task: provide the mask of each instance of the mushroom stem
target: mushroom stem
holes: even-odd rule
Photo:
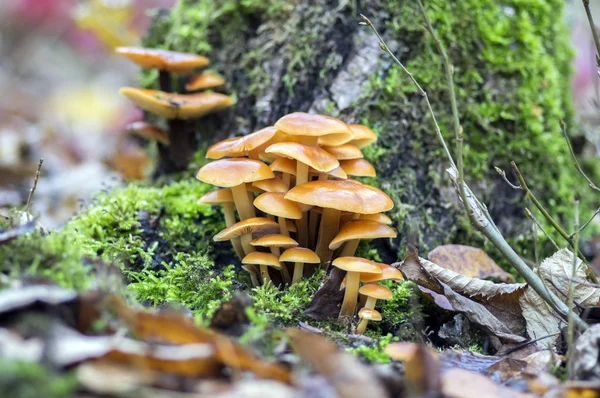
[[[349,316],[353,316],[355,309],[357,301],[360,278],[360,272],[348,272],[346,278],[346,286],[344,298],[342,306],[340,312],[339,317]]]
[[[299,241],[299,246],[307,248],[308,246],[308,227],[307,223],[308,213],[304,211],[301,218],[297,220],[297,227],[298,231],[297,234]]]
[[[282,235],[289,236],[289,231],[287,225],[287,220],[283,217],[278,217],[278,222],[280,227],[280,231]]]
[[[275,246],[271,246],[270,249],[271,253],[277,257],[279,258],[281,254],[280,252],[280,248]]]
[[[282,179],[285,184],[286,184],[287,188],[291,187],[290,186],[291,178],[291,174],[286,173],[282,173]]]
[[[264,284],[266,284],[269,282],[271,282],[271,279],[268,272],[268,266],[266,265],[262,265],[261,263],[260,268],[260,272],[263,279]]]
[[[373,297],[368,297],[368,298],[365,304],[364,308],[373,309],[375,309],[375,304],[376,306],[377,299]]]
[[[246,219],[255,217],[255,211],[253,206],[249,199],[247,192],[246,185],[243,183],[238,185],[231,188],[232,193],[237,210],[240,217],[240,222]]]
[[[298,283],[300,282],[302,278],[303,272],[304,263],[300,262],[295,262],[293,276],[292,280],[292,284]]]
[[[223,209],[226,227],[230,227],[232,225],[236,222],[234,208],[234,204],[230,202],[226,203],[223,203]],[[241,258],[245,257],[244,256],[244,251],[239,239],[231,239],[231,242],[237,255]]]
[[[313,247],[316,243],[316,238],[317,230],[319,219],[319,214],[315,211],[310,210],[312,211],[309,212],[310,217],[309,224],[309,237],[308,235],[309,242],[308,242],[311,247]]]
[[[172,85],[171,76],[169,72],[165,70],[160,70],[159,73],[159,87],[161,91],[169,93],[172,92]]]
[[[339,223],[341,211],[336,209],[328,208],[324,208],[319,230],[319,236],[316,249],[316,253],[321,260],[321,264],[326,269],[331,258],[332,252],[329,248],[329,245],[339,230]]]
[[[253,287],[258,287],[259,285],[258,279],[256,273],[257,272],[249,272],[250,274],[250,276]]]
[[[267,218],[270,220],[275,221],[275,216],[270,214],[266,214]]]
[[[358,247],[360,240],[361,239],[354,239],[346,242],[339,256],[340,257],[350,256],[354,256],[355,253]]]
[[[243,250],[245,254],[246,255],[255,251],[257,251],[255,249],[250,243],[252,240],[252,236],[251,232],[246,234],[242,235],[240,239]]]
[[[299,161],[297,161],[296,186],[300,185],[304,183],[308,182],[308,178],[309,166],[306,164]]]
[[[362,318],[359,323],[356,330],[356,334],[363,334],[365,331],[368,324],[368,320],[364,318]]]
[[[320,172],[318,176],[318,180],[320,181],[324,181],[328,179],[328,174],[324,172]]]
[[[285,283],[289,285],[290,284],[292,283],[292,279],[291,278],[288,270],[285,264],[281,264],[281,271],[283,275]]]

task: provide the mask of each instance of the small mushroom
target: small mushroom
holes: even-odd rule
[[[168,146],[170,142],[168,132],[157,127],[147,122],[143,121],[137,121],[127,125],[126,129],[128,133],[142,137],[151,141],[155,141],[161,143]]]
[[[217,186],[231,188],[236,207],[241,220],[255,217],[255,212],[247,192],[246,183],[250,183],[255,181],[273,178],[274,174],[268,166],[260,161],[243,158],[225,158],[207,164],[199,170],[196,177],[201,181]]]
[[[382,320],[382,316],[377,310],[365,308],[363,308],[359,311],[358,315],[361,320],[358,325],[356,330],[356,334],[363,334],[365,331],[369,321],[375,321],[377,322]]]
[[[265,192],[277,192],[284,193],[288,191],[288,187],[281,178],[277,177],[273,177],[275,178],[269,179],[256,181],[252,183],[252,186],[261,190]]]
[[[376,284],[366,284],[359,289],[359,293],[367,297],[364,308],[371,309],[375,309],[375,306],[378,299],[383,300],[388,300],[392,298],[392,293],[387,287]]]
[[[312,264],[316,264],[320,263],[320,260],[316,254],[311,249],[297,247],[293,247],[286,250],[284,252],[279,258],[280,262],[294,262],[294,269],[292,281],[292,284],[300,282],[303,274],[304,264],[310,263]]]
[[[371,129],[366,126],[357,124],[350,124],[349,126],[351,130],[353,135],[353,139],[349,143],[361,149],[373,143],[377,140],[377,136]]]
[[[344,160],[359,159],[363,158],[363,155],[359,148],[350,144],[345,144],[340,146],[330,147],[323,147],[323,149],[339,160]]]
[[[314,181],[299,185],[293,188],[284,195],[286,199],[305,204],[324,208],[320,224],[320,228],[316,252],[324,265],[330,260],[332,253],[328,246],[338,232],[341,212],[343,211],[360,214],[372,214],[387,211],[393,208],[393,202],[385,193],[378,189],[353,180],[328,180],[324,181]]]
[[[285,235],[289,236],[289,232],[287,228],[287,219],[294,219],[296,220],[302,218],[302,214],[300,206],[294,202],[284,198],[285,193],[271,192],[265,192],[257,197],[254,201],[254,206],[266,214],[270,214],[278,217],[281,233]]]
[[[283,142],[270,145],[264,152],[296,160],[296,186],[306,183],[308,180],[309,166],[320,172],[327,172],[339,167],[339,162],[330,154],[318,146],[311,146],[293,142]]]
[[[259,284],[257,275],[258,273],[254,265],[245,264],[241,266],[243,267],[242,268],[250,274],[251,281],[253,286],[255,287],[259,286]]]
[[[185,90],[189,92],[199,91],[200,90],[219,87],[225,84],[225,80],[221,77],[209,71],[206,71],[201,73],[193,75],[189,77],[185,86]]]
[[[362,283],[367,284],[376,283],[383,280],[394,280],[399,281],[404,279],[401,272],[396,268],[392,266],[385,264],[379,264],[382,272],[381,274],[367,274],[361,275],[360,280]]]
[[[265,283],[271,281],[268,270],[268,266],[274,268],[277,270],[281,270],[281,265],[279,262],[277,257],[271,253],[253,252],[245,256],[242,260],[242,264],[259,265],[261,275]]]
[[[291,176],[296,176],[296,164],[295,160],[283,157],[277,157],[269,166],[273,172],[280,172],[282,180],[286,184],[289,189],[291,181]]]
[[[279,229],[278,223],[263,217],[256,217],[244,220],[234,224],[232,226],[228,227],[221,231],[213,237],[213,241],[223,241],[240,238],[244,252],[246,255],[255,251],[253,246],[249,243],[253,240],[252,233],[264,233],[268,234],[277,233]]]
[[[375,274],[379,274],[382,272],[380,267],[374,262],[362,258],[354,257],[339,257],[332,261],[332,265],[344,271],[347,271],[346,282],[346,286],[344,298],[339,316],[341,317],[348,316],[353,316],[357,302],[360,279],[360,275],[366,273]]]
[[[340,160],[340,167],[348,176],[361,177],[375,177],[376,173],[375,169],[367,160],[363,159],[349,159],[345,160]]]
[[[218,189],[207,193],[201,197],[198,201],[199,204],[222,205],[226,227],[229,227],[236,223],[233,197],[230,189]],[[239,239],[232,239],[231,242],[236,252],[241,259],[244,255],[244,251]]]
[[[389,226],[372,221],[360,220],[349,222],[341,227],[339,232],[330,243],[329,248],[331,250],[337,250],[341,245],[345,245],[340,253],[340,256],[353,256],[355,253],[361,239],[395,238],[397,236],[396,231]]]
[[[281,255],[280,250],[282,248],[286,249],[298,246],[298,242],[288,236],[280,234],[274,234],[272,235],[266,235],[256,239],[249,243],[253,246],[265,247],[269,248],[272,253],[278,257]]]

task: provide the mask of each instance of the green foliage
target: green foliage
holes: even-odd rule
[[[41,397],[50,398],[57,398],[70,397],[75,391],[77,383],[74,375],[69,373],[58,375],[46,368],[36,363],[23,362],[0,359],[0,396],[14,398],[37,398]]]
[[[354,348],[348,348],[347,351],[359,356],[360,357],[371,363],[387,363],[391,361],[390,357],[384,352],[385,348],[391,343],[394,342],[399,341],[399,338],[392,335],[392,334],[388,334],[383,336],[379,335],[376,336],[377,340],[375,342],[372,346],[364,345]]]
[[[407,281],[403,282],[387,281],[383,281],[381,284],[387,287],[393,292],[393,296],[390,300],[382,301],[378,301],[376,308],[380,311],[383,319],[382,324],[388,330],[392,331],[397,335],[408,337],[412,335],[412,328],[406,326],[416,323],[421,322],[423,318],[423,314],[422,307],[418,299],[419,293],[417,285],[412,282]],[[370,321],[368,329],[374,326]]]

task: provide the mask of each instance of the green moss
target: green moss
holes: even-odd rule
[[[68,373],[60,375],[38,364],[26,362],[12,361],[5,359],[0,359],[0,396],[4,397],[19,398],[36,398],[40,397],[55,398],[70,397],[75,392],[77,384],[76,379],[73,374]]]
[[[391,343],[399,340],[399,338],[392,335],[392,334],[388,334],[384,336],[377,335],[377,339],[372,346],[366,345],[362,345],[358,347],[354,348],[349,348],[346,350],[358,356],[371,363],[387,363],[391,361],[390,357],[384,352],[385,348]]]

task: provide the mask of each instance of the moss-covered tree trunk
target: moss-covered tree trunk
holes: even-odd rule
[[[202,53],[211,58],[212,68],[226,78],[229,91],[237,97],[237,104],[230,110],[202,120],[198,127],[204,142],[247,133],[272,124],[283,115],[295,111],[317,112],[335,116],[347,121],[368,124],[379,136],[379,143],[365,152],[380,174],[371,183],[380,185],[395,201],[396,207],[390,214],[401,232],[398,244],[381,251],[386,259],[394,258],[404,245],[400,244],[411,224],[420,231],[422,249],[443,242],[458,241],[466,225],[453,191],[443,171],[446,164],[423,101],[409,81],[380,49],[377,41],[369,29],[359,25],[360,13],[367,14],[380,30],[394,51],[427,90],[443,129],[451,146],[450,112],[441,63],[431,39],[421,25],[422,21],[414,1],[383,0],[355,1],[311,0],[182,0],[172,11],[159,13],[145,41],[146,46]],[[454,64],[460,112],[466,135],[468,179],[489,206],[492,214],[508,235],[517,236],[525,231],[522,214],[523,199],[495,175],[493,165],[508,169],[509,160],[516,160],[527,175],[531,186],[545,198],[552,198],[553,211],[565,214],[574,182],[573,173],[563,173],[570,162],[558,128],[559,118],[569,117],[568,74],[570,55],[567,35],[562,19],[563,0],[460,0],[427,0],[424,5]],[[146,76],[146,85],[154,84],[151,76]]]

